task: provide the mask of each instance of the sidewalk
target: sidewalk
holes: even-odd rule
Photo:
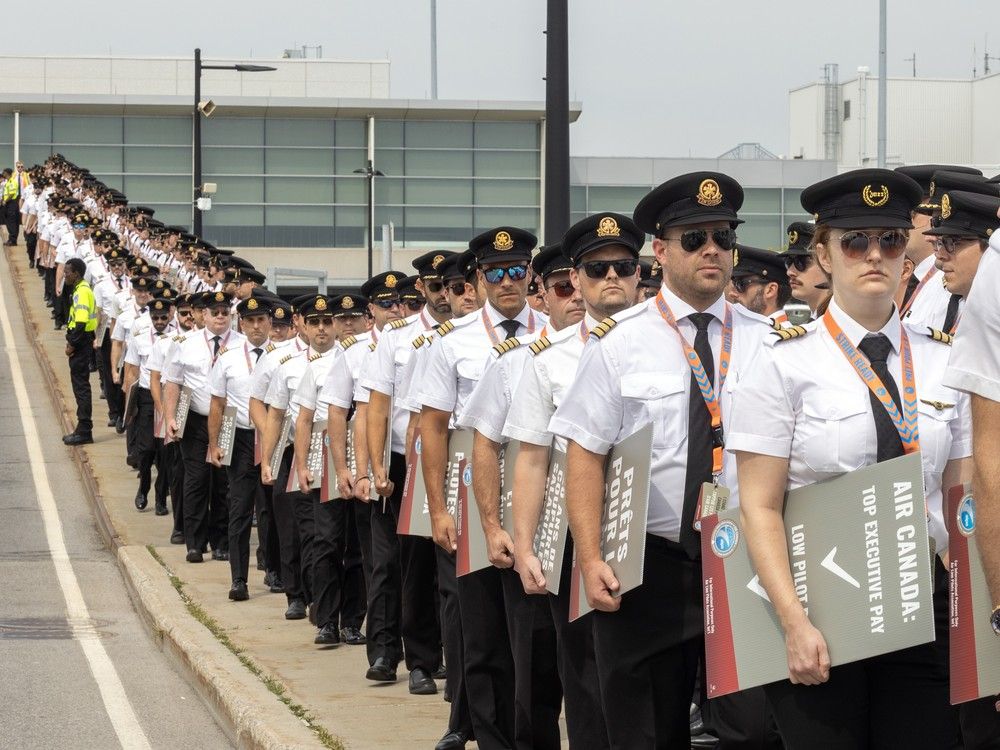
[[[100,526],[118,552],[122,571],[133,592],[133,601],[156,635],[162,636],[189,673],[241,747],[346,747],[355,750],[432,748],[447,729],[448,706],[443,699],[443,681],[435,696],[410,696],[405,665],[400,665],[399,682],[383,686],[363,679],[368,665],[364,647],[343,645],[327,652],[312,644],[316,629],[306,621],[285,621],[285,595],[269,593],[262,584],[263,572],[251,569],[250,601],[238,603],[229,601],[229,563],[209,561],[197,566],[184,562],[184,545],[169,545],[172,516],[155,517],[151,500],[146,512],[136,512],[133,502],[138,480],[125,463],[124,438],[105,426],[107,415],[105,401],[99,399],[99,379],[93,374],[95,444],[76,450],[85,486],[92,495]],[[75,409],[64,352],[64,331],[55,331],[42,297],[42,281],[29,266],[23,246],[5,248],[11,282],[29,319],[24,321],[26,335],[33,336],[54,395],[59,400],[68,432],[72,428]],[[218,627],[214,635],[189,612],[199,607]],[[304,714],[335,737],[325,738],[306,728]],[[219,642],[227,638],[241,656],[225,650]],[[256,678],[245,662],[258,667],[262,675]],[[179,585],[190,600],[189,604],[174,590]],[[253,533],[251,555],[253,565],[257,534]],[[282,702],[272,694],[284,687]],[[8,304],[17,313],[14,298]],[[146,546],[162,561],[160,565]]]

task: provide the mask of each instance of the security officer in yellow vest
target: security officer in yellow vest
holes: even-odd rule
[[[2,197],[3,211],[3,218],[8,230],[8,237],[7,246],[16,246],[20,224],[20,202],[21,184],[19,178],[19,173],[15,174],[9,168],[5,168],[2,173],[3,183]]]
[[[64,266],[64,281],[66,288],[72,289],[72,305],[68,316],[66,337],[67,343],[65,351],[69,361],[72,390],[77,403],[77,426],[73,432],[63,437],[63,442],[70,446],[92,443],[92,406],[90,376],[90,367],[97,323],[97,303],[91,287],[83,278],[87,267],[81,258],[70,258]]]

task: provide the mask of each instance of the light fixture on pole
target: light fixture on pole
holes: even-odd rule
[[[366,222],[367,226],[367,268],[368,278],[372,278],[373,272],[374,217],[374,177],[386,176],[382,172],[374,168],[372,160],[368,159],[365,167],[353,170],[354,174],[364,175],[367,181],[367,199],[368,217]]]

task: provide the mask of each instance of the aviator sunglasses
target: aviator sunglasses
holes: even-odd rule
[[[794,255],[784,258],[784,263],[786,271],[793,267],[800,273],[805,272],[811,265],[813,261],[813,255]]]
[[[613,268],[617,276],[622,278],[631,276],[635,274],[638,267],[638,260],[634,259],[621,259],[619,260],[605,260],[589,261],[579,264],[578,268],[582,267],[589,278],[596,279],[603,279],[607,276],[608,270]]]
[[[568,280],[565,280],[554,283],[546,288],[553,291],[556,297],[562,299],[569,298],[575,291],[571,281]]]
[[[502,282],[505,275],[509,276],[512,281],[520,281],[526,278],[528,269],[527,265],[519,264],[504,268],[497,268],[483,269],[484,279],[491,284],[498,284]]]
[[[702,229],[685,230],[678,238],[664,238],[665,241],[679,241],[683,249],[687,252],[696,252],[706,245],[710,236],[717,246],[724,250],[731,250],[736,247],[737,237],[734,229],[716,229],[712,230]]]
[[[889,259],[896,259],[903,253],[907,244],[907,235],[898,230],[892,230],[879,233],[872,233],[856,230],[852,230],[844,233],[840,238],[841,251],[850,259],[859,260],[867,255],[872,244],[877,243],[881,255]]]

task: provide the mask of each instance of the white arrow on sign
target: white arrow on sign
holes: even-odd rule
[[[836,545],[828,554],[821,563],[821,565],[840,578],[856,588],[860,588],[860,583],[840,566],[833,559],[837,551]]]
[[[756,594],[765,600],[770,602],[769,596],[760,583],[759,575],[755,575],[747,584],[747,588],[752,592]]]

